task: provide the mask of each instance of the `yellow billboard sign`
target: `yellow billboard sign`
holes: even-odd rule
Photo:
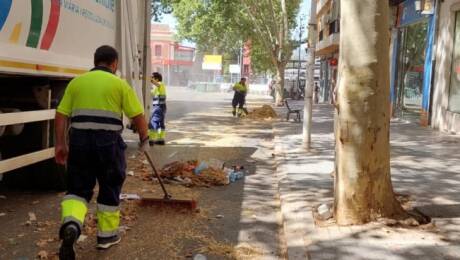
[[[205,55],[203,60],[202,67],[203,70],[222,70],[222,55]]]

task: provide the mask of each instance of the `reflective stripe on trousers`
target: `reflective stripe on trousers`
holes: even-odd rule
[[[120,211],[118,206],[110,206],[101,204],[97,204],[97,208],[98,230],[98,237],[111,237],[117,235],[119,227],[120,219]]]
[[[149,135],[149,140],[156,141],[164,141],[166,136],[166,131],[162,129],[154,130],[156,129],[149,129],[148,133]]]
[[[61,220],[63,225],[69,222],[73,222],[79,225],[80,229],[82,228],[87,211],[87,202],[84,198],[71,194],[64,197],[61,203]]]
[[[149,139],[152,141],[164,141],[166,133],[165,130],[165,123],[166,105],[154,105],[153,108],[152,114],[149,123]]]

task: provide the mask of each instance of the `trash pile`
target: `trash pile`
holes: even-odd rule
[[[231,168],[225,168],[223,163],[221,164],[212,161],[208,163],[203,161],[192,160],[187,162],[177,161],[173,162],[166,165],[160,170],[160,177],[170,182],[184,185],[190,187],[196,186],[201,187],[220,186],[227,185],[244,177],[245,172],[244,167],[238,166],[234,166]]]
[[[247,118],[254,119],[270,119],[277,118],[277,114],[273,108],[271,106],[267,105],[263,105],[262,107],[252,110],[247,116]]]

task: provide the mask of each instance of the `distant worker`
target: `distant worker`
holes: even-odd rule
[[[314,103],[317,104],[319,103],[319,99],[320,89],[317,82],[315,82],[314,85]]]
[[[233,86],[234,94],[234,96],[232,102],[233,111],[232,112],[233,116],[237,116],[239,117],[244,114],[242,113],[248,114],[247,110],[244,107],[248,90],[248,88],[246,84],[246,78],[241,78],[241,80]]]
[[[56,137],[55,152],[55,159],[57,163],[63,165],[67,164],[68,179],[67,186],[67,193],[64,197],[61,204],[61,216],[62,224],[60,228],[59,235],[62,242],[59,253],[59,259],[75,259],[74,245],[81,233],[86,213],[97,181],[99,185],[99,190],[97,200],[97,248],[106,249],[120,242],[121,238],[118,234],[120,219],[120,192],[125,179],[125,173],[126,167],[125,154],[126,145],[121,136],[123,128],[122,113],[129,117],[138,129],[141,150],[145,151],[149,147],[148,140],[147,123],[144,117],[143,108],[134,91],[126,82],[115,75],[118,64],[118,52],[111,46],[100,46],[94,54],[94,61],[95,67],[90,71],[71,80],[57,109],[55,120],[55,133]],[[70,119],[69,144],[67,147],[67,131]]]
[[[149,124],[149,130],[150,146],[155,144],[160,145],[165,145],[165,137],[166,133],[165,124],[165,119],[167,107],[166,106],[166,87],[162,80],[162,75],[157,72],[153,72],[151,81],[153,86],[151,93],[153,101],[152,106],[153,109]]]
[[[272,97],[273,102],[275,102],[276,95],[275,97],[276,91],[276,82],[275,80],[271,80],[269,84],[269,90],[270,94]]]

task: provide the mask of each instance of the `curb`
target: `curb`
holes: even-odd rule
[[[278,190],[280,202],[282,226],[284,234],[287,254],[287,259],[291,260],[304,259],[309,259],[306,240],[308,227],[306,227],[312,219],[309,221],[308,214],[311,212],[306,212],[301,208],[308,207],[307,203],[301,201],[290,202],[290,198],[292,194],[290,182],[287,169],[285,169],[286,159],[286,148],[281,136],[277,133],[282,123],[277,122],[273,124],[274,137],[273,140],[274,144],[275,164],[275,173],[278,184]]]

